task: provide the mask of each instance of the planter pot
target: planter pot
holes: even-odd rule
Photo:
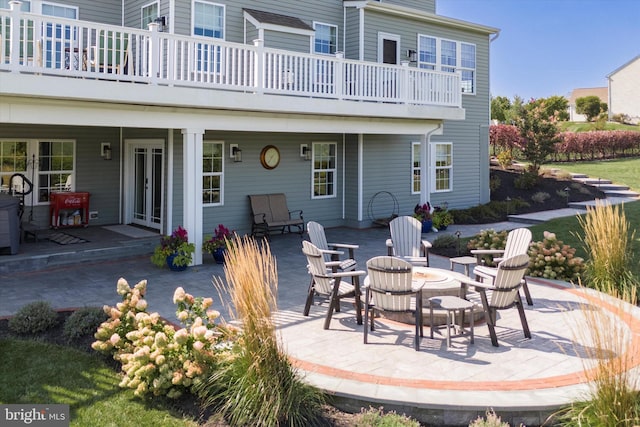
[[[217,264],[224,264],[226,252],[226,248],[219,248],[211,252],[213,257]]]
[[[175,254],[168,255],[166,259],[167,265],[171,271],[183,271],[187,269],[187,265],[182,266],[178,266],[173,264],[173,260],[178,255],[174,253]]]
[[[433,223],[433,221],[431,220],[423,220],[422,223],[422,233],[428,233],[432,231]]]

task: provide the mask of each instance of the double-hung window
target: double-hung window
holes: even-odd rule
[[[452,175],[453,162],[452,151],[453,143],[439,143],[432,143],[431,148],[432,190],[434,192],[452,191]]]
[[[430,164],[430,173],[429,177],[431,184],[431,192],[443,192],[452,190],[452,171],[453,165],[452,150],[453,144],[448,142],[444,143],[431,143]],[[422,172],[421,163],[421,142],[412,142],[411,147],[412,173],[411,190],[412,194],[419,194],[421,189],[421,176]]]
[[[315,32],[314,39],[314,52],[320,54],[336,55],[337,49],[338,31],[337,26],[317,22],[313,24]]]
[[[421,142],[412,142],[411,148],[412,168],[412,177],[411,190],[412,194],[419,194],[421,187],[421,163],[420,152]]]
[[[330,142],[317,142],[312,144],[313,171],[312,173],[313,181],[312,185],[313,187],[312,198],[323,198],[336,197],[337,155],[337,144]]]
[[[203,141],[203,180],[202,197],[203,205],[220,205],[223,201],[223,188],[224,158],[223,154],[224,144],[220,141]]]
[[[77,26],[47,23],[43,29],[44,35],[44,55],[45,67],[50,68],[77,68],[77,64],[71,64],[72,60],[75,61],[73,50],[78,48],[77,43]],[[78,19],[78,8],[51,3],[42,2],[42,15],[74,19]]]
[[[69,191],[74,191],[75,161],[75,140],[0,140],[0,192],[26,191],[26,188],[10,188],[10,179],[13,174],[18,173],[23,174],[27,179],[32,180],[32,195],[34,204],[48,203],[50,192]],[[13,185],[20,185],[22,180],[14,181]]]
[[[195,0],[193,4],[193,35],[217,39],[224,39],[225,35],[225,6],[205,1]],[[212,72],[220,72],[222,59],[221,56],[222,50],[220,46],[214,43],[198,43],[196,46],[196,69],[201,72],[211,73]]]
[[[435,70],[454,73],[458,72],[461,76],[461,91],[466,94],[474,94],[476,90],[475,78],[476,76],[476,45],[424,35],[419,35],[418,40],[418,67],[425,69]]]
[[[148,29],[148,24],[154,22],[159,16],[159,4],[156,0],[156,2],[150,3],[141,7],[141,29]]]

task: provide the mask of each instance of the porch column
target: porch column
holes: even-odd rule
[[[192,128],[182,130],[183,141],[183,227],[188,231],[189,241],[195,243],[196,249],[193,258],[193,266],[202,264],[203,217],[202,192],[202,148],[204,129]]]

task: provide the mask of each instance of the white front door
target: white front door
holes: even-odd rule
[[[132,223],[160,230],[163,220],[163,188],[164,140],[129,140],[125,142],[126,149],[125,166],[126,170],[125,187],[125,217],[126,223]]]

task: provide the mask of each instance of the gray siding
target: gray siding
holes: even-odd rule
[[[435,13],[436,5],[436,0],[381,0],[382,3],[386,3],[411,8],[425,12]]]
[[[117,160],[120,156],[119,135],[119,128],[103,128],[43,126],[2,125],[2,137],[20,139],[35,139],[45,141],[55,139],[75,140],[75,191],[90,193],[90,211],[99,211],[98,219],[89,221],[89,225],[97,225],[114,224],[118,222],[119,214],[119,164]],[[49,207],[48,203],[33,205],[33,222],[41,226],[48,226],[50,222]],[[113,161],[104,161],[100,155],[100,142],[111,142]],[[28,219],[32,204],[27,200],[24,221]],[[26,177],[31,180],[31,175]]]
[[[296,51],[294,52],[310,53],[311,41],[309,36],[271,31],[265,31],[265,47],[278,49]],[[250,41],[249,37],[247,40]]]
[[[354,8],[348,8],[346,11],[345,44],[344,49],[346,58],[358,60],[359,58],[360,45],[359,28],[359,11]]]

